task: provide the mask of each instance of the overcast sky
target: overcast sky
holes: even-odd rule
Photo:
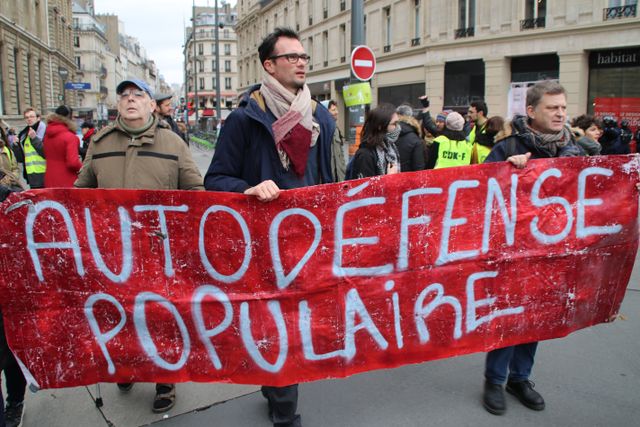
[[[120,20],[125,23],[125,33],[138,39],[147,52],[148,59],[154,60],[161,74],[169,84],[176,83],[183,84],[183,61],[182,46],[184,42],[184,28],[190,24],[193,0],[94,0],[96,13],[103,14],[107,13],[118,15]],[[214,0],[195,0],[195,6],[214,6]],[[227,3],[234,5],[237,0],[232,0]],[[223,2],[219,0],[219,6]]]

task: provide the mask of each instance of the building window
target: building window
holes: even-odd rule
[[[603,20],[607,20],[633,17],[637,16],[637,0],[609,0],[609,7],[603,10]]]
[[[307,54],[311,56],[311,60],[308,65],[308,69],[311,70],[313,69],[313,62],[312,62],[314,57],[313,50],[313,38],[311,35],[309,38],[308,36],[307,50]]]
[[[216,51],[216,45],[217,44],[213,43],[211,45],[211,54],[214,55],[215,55]]]
[[[485,69],[483,60],[468,60],[464,61],[449,62],[445,63],[444,109],[450,109],[457,110],[466,109],[471,101],[484,100],[485,94]]]
[[[231,61],[229,60],[225,60],[225,72],[231,72]]]
[[[413,34],[414,34],[412,45],[416,45],[419,44],[421,33],[421,27],[420,23],[421,19],[420,12],[421,8],[420,7],[420,0],[414,0],[414,30]],[[417,43],[415,42],[417,39]]]
[[[231,78],[230,77],[226,77],[225,80],[225,89],[227,90],[231,90],[232,88]]]
[[[340,28],[339,35],[340,39],[339,40],[340,58],[340,62],[342,63],[346,62],[346,25],[341,23]]]
[[[223,33],[223,37],[226,39],[230,38],[230,33],[228,29],[224,29]]]
[[[203,44],[198,44],[198,53],[199,55],[203,55],[204,53],[204,49]]]
[[[328,17],[328,0],[323,0],[323,19],[327,19]]]
[[[225,44],[224,47],[224,51],[225,55],[231,55],[231,45],[229,44]]]
[[[329,48],[328,31],[324,31],[323,34],[323,66],[328,66]]]
[[[198,61],[198,64],[199,72],[204,72],[204,61]]]
[[[456,38],[465,37],[469,37],[474,35],[475,15],[475,0],[459,0],[458,5],[458,28],[456,31]]]
[[[216,60],[214,59],[211,64],[212,64],[212,71],[215,71],[217,67]]]
[[[217,86],[217,82],[215,77],[213,77],[212,80],[212,88],[215,90]]]
[[[391,7],[387,7],[383,9],[383,25],[384,31],[383,35],[384,39],[384,52],[389,52],[391,47],[392,32],[391,19]]]
[[[545,28],[546,6],[546,0],[526,0],[525,7],[525,19],[521,23],[521,30],[527,29],[538,28]]]
[[[20,75],[19,71],[21,59],[19,54],[19,50],[16,48],[14,48],[14,71],[15,81],[16,101],[18,109],[18,114],[22,113],[21,101],[20,80]]]
[[[75,62],[78,69],[82,69],[81,62],[81,57],[79,56],[75,56]]]
[[[199,89],[202,90],[205,88],[205,79],[202,77],[200,77],[199,80]]]
[[[74,36],[74,47],[78,48],[79,46],[80,48],[80,41],[79,36]]]

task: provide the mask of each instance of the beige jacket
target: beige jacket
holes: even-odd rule
[[[172,131],[161,124],[154,117],[154,123],[146,132],[136,138],[132,137],[115,123],[98,132],[93,138],[79,174],[74,186],[82,188],[110,188],[186,190],[203,190],[203,179],[185,143]]]

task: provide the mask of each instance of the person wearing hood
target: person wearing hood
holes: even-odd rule
[[[569,128],[565,126],[567,101],[565,89],[558,83],[553,81],[543,81],[532,86],[527,90],[526,101],[526,116],[515,116],[512,123],[513,133],[505,139],[497,143],[486,159],[484,163],[506,161],[518,168],[525,168],[529,159],[581,156],[585,154],[575,142]],[[506,410],[506,402],[503,385],[506,381],[506,391],[513,395],[525,406],[533,410],[540,411],[545,408],[545,400],[534,388],[534,384],[529,379],[532,369],[538,342],[531,342],[492,350],[487,355],[485,365],[485,379],[483,399],[484,409],[495,415],[502,415]],[[518,286],[527,287],[526,281],[522,281]],[[532,269],[536,268],[534,259]]]
[[[468,141],[463,129],[465,121],[461,114],[454,111],[447,115],[444,129],[441,135],[434,139],[433,142],[429,148],[427,169],[436,169],[448,167],[462,166],[469,165],[471,160],[472,143]]]
[[[86,156],[86,153],[91,142],[91,139],[96,132],[95,126],[93,123],[85,121],[81,126],[82,140],[82,144],[80,148],[80,155],[83,162]]]
[[[411,106],[405,104],[397,107],[396,112],[398,115],[398,125],[400,128],[400,133],[396,144],[400,157],[401,170],[404,172],[417,171],[426,169],[425,154],[425,148],[421,124],[413,117],[413,110]]]
[[[59,187],[72,187],[82,166],[79,155],[79,142],[76,134],[77,126],[72,120],[72,110],[65,105],[61,105],[51,114],[47,116],[47,128],[44,139],[44,149],[47,160],[47,165],[44,182],[46,188]]]
[[[389,104],[380,104],[369,112],[364,123],[361,138],[361,143],[352,161],[352,170],[349,175],[356,179],[397,173],[401,171],[400,156],[396,145],[401,129],[398,125],[398,116],[393,105]]]
[[[32,189],[43,188],[46,168],[46,163],[43,142],[46,129],[46,125],[41,119],[40,115],[33,107],[29,107],[24,110],[23,115],[27,125],[18,135],[17,142],[13,147],[17,162],[24,164],[23,174],[26,181]]]

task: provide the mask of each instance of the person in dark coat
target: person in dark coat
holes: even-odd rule
[[[40,115],[35,109],[29,107],[24,110],[23,115],[27,126],[18,134],[17,141],[12,147],[14,151],[17,162],[24,164],[23,174],[24,178],[32,189],[43,188],[46,165],[43,142],[46,126]]]
[[[44,139],[44,146],[45,156],[47,160],[47,166],[45,174],[45,188],[62,187],[72,187],[82,166],[79,154],[79,140],[75,132],[77,125],[71,120],[72,112],[68,106],[61,105],[51,114],[47,116],[47,128]]]
[[[484,163],[506,161],[518,168],[525,168],[529,159],[580,156],[585,154],[576,143],[570,130],[566,126],[566,92],[560,84],[552,81],[546,81],[536,84],[527,90],[526,105],[527,116],[515,116],[512,123],[513,133],[494,147],[486,159]],[[539,411],[545,409],[545,400],[533,387],[533,383],[529,380],[538,343],[533,342],[492,350],[487,354],[485,366],[485,381],[483,399],[483,405],[488,412],[500,416],[506,411],[506,403],[503,386],[506,381],[506,391],[515,396],[522,404],[531,409]]]
[[[629,154],[630,150],[629,146],[623,144],[621,137],[621,132],[615,119],[610,116],[605,116],[602,121],[603,123],[603,133],[599,140],[602,147],[601,153],[602,155],[615,154]]]
[[[93,123],[85,121],[81,126],[82,140],[82,144],[79,150],[81,158],[84,161],[87,152],[90,144],[91,143],[91,139],[96,132],[95,126]]]
[[[287,28],[276,28],[273,33],[267,35],[258,48],[259,59],[265,72],[262,83],[251,88],[246,92],[238,108],[228,116],[219,136],[215,152],[205,179],[205,189],[210,190],[242,193],[266,204],[278,198],[282,189],[300,188],[334,181],[332,170],[332,145],[336,130],[336,123],[326,108],[313,101],[306,80],[307,65],[310,58],[306,53],[297,33]],[[292,384],[282,387],[262,386],[262,394],[267,399],[268,415],[275,427],[298,427],[302,426],[301,417],[297,414],[298,384]]]
[[[425,154],[425,143],[423,137],[422,125],[413,117],[413,109],[407,105],[400,105],[396,110],[398,117],[398,125],[400,128],[400,134],[396,143],[397,148],[400,156],[401,172],[417,171],[426,169]]]
[[[353,178],[360,178],[377,176],[397,173],[401,171],[400,156],[396,145],[401,129],[398,125],[398,116],[393,105],[387,104],[381,104],[369,112],[363,126],[360,145],[352,161],[352,170],[350,174]]]
[[[162,119],[167,122],[172,131],[175,133],[188,145],[188,141],[185,134],[180,130],[178,126],[173,117],[174,109],[172,102],[172,94],[158,94],[155,96],[156,104],[156,113],[158,118]]]

